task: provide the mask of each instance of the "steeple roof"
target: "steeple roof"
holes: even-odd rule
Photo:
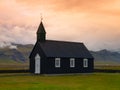
[[[42,22],[42,20],[37,31],[37,33],[46,33],[44,26]]]

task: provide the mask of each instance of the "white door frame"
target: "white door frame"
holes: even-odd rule
[[[41,59],[39,54],[36,54],[35,59],[35,74],[40,74],[41,72],[41,64],[40,59]]]

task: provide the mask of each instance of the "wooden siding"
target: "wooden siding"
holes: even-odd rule
[[[35,72],[35,55],[38,53],[40,55],[41,59],[41,73],[39,74],[58,74],[73,73],[89,73],[93,72],[93,67],[94,67],[93,63],[94,64],[93,60],[95,59],[92,58],[87,58],[88,60],[88,67],[86,68],[83,67],[83,59],[85,58],[75,58],[75,65],[74,69],[73,66],[71,69],[70,64],[70,58],[53,57],[46,57],[46,56],[42,49],[39,45],[40,44],[36,43],[35,47],[34,47],[30,56],[30,72],[33,73]],[[56,68],[55,65],[55,58],[59,58],[61,59],[60,62],[61,64],[60,68]],[[73,58],[72,56],[71,58]]]
[[[57,74],[72,73],[88,73],[93,72],[93,60],[92,59],[90,60],[89,58],[88,63],[88,67],[86,68],[83,67],[83,59],[82,58],[80,59],[75,59],[75,67],[73,68],[70,67],[70,58],[61,58],[60,62],[61,60],[60,64],[61,62],[61,67],[60,68],[56,68],[55,65],[55,58],[47,58],[45,66],[45,73],[48,74]]]

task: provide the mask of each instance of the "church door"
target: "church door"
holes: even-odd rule
[[[40,74],[41,71],[40,66],[40,58],[39,54],[36,54],[35,59],[35,74]]]

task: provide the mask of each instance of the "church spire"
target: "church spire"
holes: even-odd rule
[[[46,32],[44,26],[42,22],[42,18],[41,17],[41,22],[38,28],[37,33],[37,41],[41,42],[45,42],[46,38]]]

